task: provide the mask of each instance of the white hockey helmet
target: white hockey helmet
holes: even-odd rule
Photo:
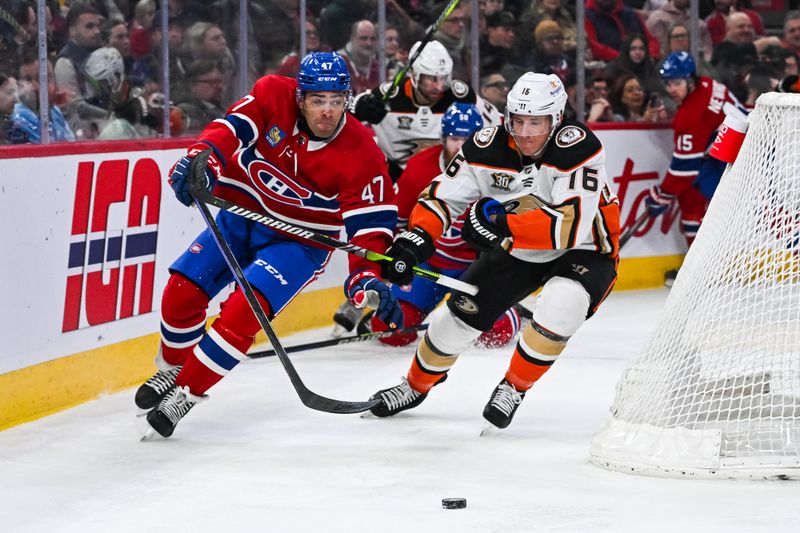
[[[453,62],[445,47],[439,41],[429,41],[422,50],[417,58],[409,69],[410,77],[414,86],[418,86],[419,76],[423,74],[433,76],[446,76],[448,86],[452,76]],[[412,47],[409,52],[409,58],[413,58],[416,52],[421,45],[421,41],[417,41]]]
[[[110,47],[102,47],[91,53],[87,59],[84,69],[87,76],[97,83],[106,81],[113,92],[117,92],[120,88],[124,79],[124,64],[123,59],[120,53],[116,48]]]
[[[565,106],[567,101],[567,93],[559,77],[554,74],[543,74],[527,72],[516,81],[507,96],[504,125],[511,134],[511,124],[510,115],[551,116],[551,135],[560,124],[563,118]]]

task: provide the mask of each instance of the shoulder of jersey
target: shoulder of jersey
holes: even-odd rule
[[[405,80],[391,91],[387,101],[391,112],[416,112],[417,108],[410,97],[406,93],[403,89],[406,81]],[[379,86],[379,90],[382,95],[386,95],[391,88],[392,84],[392,81],[387,81]]]
[[[471,138],[466,141],[462,147],[462,151],[468,162],[492,167],[515,168],[520,166],[520,159],[516,151],[509,146],[508,133],[503,126],[490,126],[477,131]]]
[[[586,125],[572,121],[563,121],[551,139],[543,157],[542,164],[564,171],[576,168],[595,155],[602,149],[602,144],[596,136]]]
[[[449,90],[445,92],[441,99],[432,107],[432,112],[444,112],[453,102],[463,102],[475,104],[477,100],[476,95],[468,84],[460,80],[455,79],[450,82]]]

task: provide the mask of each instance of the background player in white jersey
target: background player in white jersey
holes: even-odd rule
[[[452,80],[453,62],[443,45],[436,40],[426,44],[417,58],[408,70],[408,75],[387,98],[386,93],[391,87],[391,81],[356,96],[353,105],[353,112],[357,118],[373,125],[379,146],[387,158],[390,176],[396,181],[405,167],[408,158],[423,149],[440,143],[441,117],[454,101],[476,104],[476,95],[467,84],[460,80]],[[422,42],[416,42],[410,51],[408,57],[413,57]]]
[[[433,312],[430,327],[418,346],[407,376],[400,384],[374,394],[383,401],[371,411],[382,418],[419,405],[434,385],[442,382],[459,355],[508,308],[541,286],[541,290],[532,320],[519,339],[506,372],[483,411],[483,417],[496,427],[507,427],[526,392],[549,369],[570,338],[597,309],[615,283],[618,258],[619,204],[607,186],[603,145],[585,125],[562,120],[567,94],[558,76],[527,73],[518,80],[508,95],[505,126],[482,129],[466,142],[444,172],[428,187],[410,216],[409,229],[397,236],[387,254],[395,260],[382,266],[385,279],[402,284],[410,267],[432,256],[434,242],[464,210],[468,212],[462,235],[466,241],[485,250],[461,278],[480,287],[475,297],[454,291],[446,305]]]
[[[257,80],[251,92],[230,108],[225,117],[211,122],[170,173],[170,183],[179,201],[188,207],[193,201],[187,180],[193,157],[211,147],[206,173],[208,190],[217,196],[248,208],[286,220],[295,225],[338,236],[343,226],[351,243],[367,248],[384,251],[391,241],[396,224],[396,202],[383,157],[365,126],[345,113],[350,91],[350,77],[343,59],[336,53],[312,52],[303,59],[296,79],[270,75]],[[206,392],[242,361],[261,327],[239,287],[221,305],[220,314],[206,333],[206,311],[210,300],[234,279],[209,230],[204,230],[170,268],[171,276],[163,292],[161,339],[157,360],[159,371],[137,390],[135,402],[140,409],[147,410],[147,423],[161,435],[168,438],[188,411],[206,396]],[[223,210],[216,217],[224,239],[228,242],[266,315],[271,320],[299,293],[323,272],[331,252]],[[387,323],[402,327],[402,310],[387,285],[380,279],[377,264],[350,255],[350,274],[345,282],[345,293],[357,306],[378,300],[376,313]]]

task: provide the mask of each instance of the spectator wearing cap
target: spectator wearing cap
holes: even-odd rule
[[[532,39],[536,28],[542,20],[551,20],[557,22],[562,32],[564,38],[563,45],[564,52],[569,54],[575,51],[577,39],[577,29],[574,18],[570,12],[563,4],[563,0],[534,0],[520,18],[518,33],[520,37],[520,44],[533,48],[535,44]]]
[[[502,73],[498,72],[487,72],[480,79],[479,93],[482,99],[488,102],[498,110],[500,114],[504,113],[507,100],[507,96],[510,89],[508,82]]]
[[[674,24],[680,22],[688,24],[691,18],[689,12],[690,0],[671,0],[663,7],[652,12],[646,20],[647,28],[658,41],[662,50],[666,48],[668,39],[668,30]],[[699,50],[706,59],[710,59],[712,48],[710,36],[705,22],[698,20],[699,44]]]
[[[538,73],[555,74],[563,81],[567,79],[568,75],[574,68],[574,61],[565,54],[563,50],[564,37],[562,30],[557,22],[550,20],[543,20],[535,27],[534,36],[536,46],[525,66]]]
[[[502,69],[510,60],[514,49],[515,35],[513,28],[514,24],[514,17],[510,12],[504,11],[500,11],[494,13],[486,18],[486,34],[481,40],[480,45],[481,65],[496,70]]]
[[[800,11],[791,11],[786,14],[783,29],[783,36],[781,40],[781,46],[796,53],[800,53]]]
[[[658,40],[651,35],[640,15],[630,8],[625,6],[622,0],[587,0],[585,27],[589,47],[595,60],[610,61],[617,58],[624,38],[629,34],[636,33],[643,35],[646,39],[651,56],[658,58],[660,53]]]

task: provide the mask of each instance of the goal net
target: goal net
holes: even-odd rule
[[[771,93],[762,95],[749,119],[749,128],[737,160],[723,177],[698,234],[672,288],[655,331],[640,356],[629,365],[618,382],[610,416],[592,440],[590,461],[603,468],[647,475],[776,479],[800,476],[800,242],[800,95]]]

